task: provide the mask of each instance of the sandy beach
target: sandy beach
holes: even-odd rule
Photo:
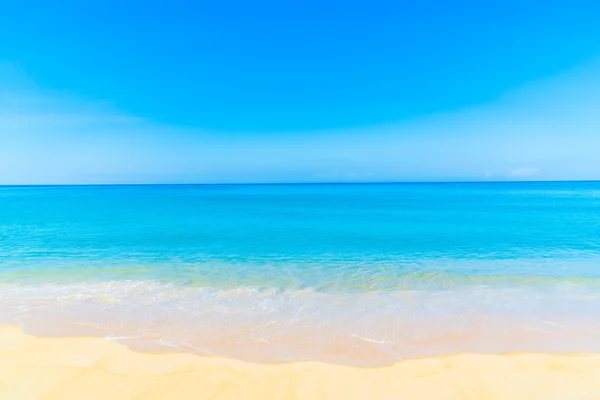
[[[391,366],[376,368],[357,368],[311,362],[300,362],[276,365],[253,364],[228,359],[204,357],[187,354],[159,354],[135,352],[118,343],[101,338],[43,338],[25,334],[17,326],[1,326],[0,331],[0,398],[4,400],[51,399],[262,399],[412,399],[498,400],[503,399],[549,399],[572,400],[600,399],[600,354],[554,354],[516,353],[501,355],[462,354],[450,356],[406,360]]]

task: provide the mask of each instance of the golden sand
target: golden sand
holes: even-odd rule
[[[49,399],[64,400],[177,399],[255,399],[259,400],[282,399],[341,399],[469,400],[524,399],[569,400],[600,399],[600,355],[569,354],[565,355],[539,354],[476,355],[470,354],[407,360],[391,366],[376,368],[358,368],[312,362],[301,362],[277,365],[261,365],[227,359],[204,357],[187,354],[159,354],[135,352],[115,342],[99,338],[41,338],[25,334],[18,327],[0,327],[0,400]]]

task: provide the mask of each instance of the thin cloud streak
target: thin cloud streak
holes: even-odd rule
[[[536,176],[540,174],[540,170],[537,168],[531,168],[523,167],[525,168],[520,168],[510,171],[509,176],[509,177],[516,178],[523,178],[532,177]]]

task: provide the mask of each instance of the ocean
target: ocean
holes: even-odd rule
[[[24,186],[0,187],[0,323],[17,324],[30,333],[49,336],[93,335],[105,337],[141,350],[188,352],[262,362],[313,360],[352,365],[384,365],[408,358],[462,352],[494,353],[512,351],[600,351],[600,182],[508,182],[504,183],[455,183],[57,186]]]

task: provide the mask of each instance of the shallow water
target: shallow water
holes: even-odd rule
[[[180,350],[269,362],[305,359],[364,365],[386,364],[402,358],[462,351],[493,352],[515,350],[565,351],[600,351],[600,183],[515,183],[296,185],[95,186],[71,187],[0,187],[0,322],[17,323],[31,332],[56,335],[91,334],[106,336],[137,348]]]

